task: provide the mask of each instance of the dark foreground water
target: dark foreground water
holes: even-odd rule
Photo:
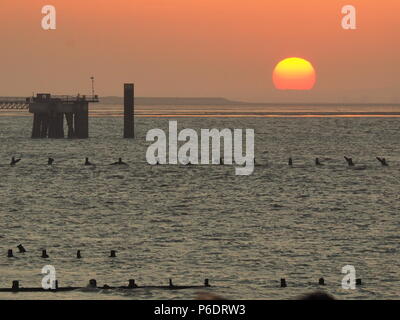
[[[289,299],[316,289],[318,277],[324,277],[327,283],[325,290],[340,298],[391,299],[400,297],[399,235],[400,143],[399,119],[393,118],[179,118],[178,128],[254,128],[256,133],[256,157],[258,165],[251,176],[235,176],[232,166],[149,166],[144,159],[148,144],[143,137],[150,128],[167,128],[169,118],[140,118],[137,129],[138,137],[135,141],[121,140],[122,118],[92,118],[90,127],[91,138],[87,140],[30,140],[31,117],[0,117],[0,287],[10,287],[12,280],[20,280],[22,286],[41,286],[41,268],[47,264],[55,265],[60,286],[82,286],[95,277],[100,285],[125,285],[130,278],[135,278],[138,284],[151,285],[167,284],[170,277],[177,284],[201,284],[206,277],[216,287],[206,290],[234,299]],[[27,294],[0,294],[0,299],[173,299],[194,298],[197,290],[168,291],[139,289],[131,291],[111,291]],[[342,267],[348,264],[354,265],[364,285],[353,292],[341,289]],[[7,249],[15,249],[20,242],[29,251],[12,259],[6,257]],[[361,170],[347,169],[343,155],[352,156]],[[128,168],[107,165],[120,156],[130,164]],[[16,167],[9,167],[9,160],[13,155],[24,158]],[[374,156],[386,156],[390,167],[381,167]],[[92,168],[81,165],[86,155],[98,165]],[[318,156],[326,165],[320,168],[314,167],[313,160]],[[288,288],[278,288],[281,277],[287,278]],[[290,169],[286,164],[288,156],[294,157],[295,166]],[[50,258],[46,260],[40,258],[41,249],[47,249]],[[111,249],[118,250],[116,259],[107,258]],[[49,155],[56,160],[52,168],[46,165]],[[74,255],[79,248],[84,259],[77,260]]]

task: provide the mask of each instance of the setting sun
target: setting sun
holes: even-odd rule
[[[288,58],[281,61],[277,64],[273,72],[273,81],[276,89],[283,90],[309,90],[313,88],[316,81],[316,75],[315,70],[311,63],[304,59],[295,57],[291,57],[293,58]]]

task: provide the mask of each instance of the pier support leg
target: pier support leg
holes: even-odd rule
[[[48,137],[51,138],[64,138],[63,121],[63,113],[53,113],[49,115],[49,122]]]
[[[48,138],[55,138],[56,136],[56,130],[55,115],[54,113],[50,113],[48,116],[49,120],[48,125]]]
[[[62,113],[57,113],[57,124],[58,122],[57,129],[57,134],[56,132],[57,138],[64,138],[64,114]]]
[[[33,115],[33,119],[32,136],[30,137],[35,138],[40,138],[40,115],[38,113],[34,113]]]
[[[68,128],[68,138],[73,138],[75,137],[74,122],[74,117],[73,113],[65,113],[66,120]]]
[[[32,138],[64,138],[64,121],[62,113],[34,113],[33,117]]]
[[[80,138],[80,130],[81,132],[80,119],[79,114],[80,113],[77,112],[73,113],[74,130],[75,131],[74,134],[75,134],[74,137],[76,138]]]
[[[47,138],[48,134],[48,128],[49,118],[48,114],[41,114],[40,117],[41,126],[40,131],[40,138]]]

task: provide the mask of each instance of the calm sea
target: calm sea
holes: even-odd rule
[[[30,140],[32,118],[8,114],[0,118],[0,287],[10,287],[12,280],[19,280],[22,286],[41,286],[41,268],[49,263],[55,267],[60,286],[85,286],[92,277],[101,285],[119,286],[127,284],[128,279],[135,279],[139,285],[167,285],[169,277],[177,284],[202,284],[206,277],[214,287],[205,290],[234,299],[291,299],[319,288],[317,284],[319,278],[324,277],[327,284],[323,289],[340,299],[391,299],[400,297],[400,214],[400,144],[399,118],[392,117],[178,117],[178,128],[254,128],[256,136],[255,144],[257,165],[252,176],[236,176],[232,166],[191,166],[173,165],[151,166],[146,163],[145,154],[149,144],[145,140],[146,132],[154,127],[167,130],[170,117],[141,117],[136,120],[136,140],[122,140],[122,119],[115,110],[94,114],[90,122],[90,140]],[[66,293],[0,293],[1,299],[193,299],[199,290],[170,291],[137,289],[87,292],[78,290]],[[353,265],[364,284],[356,290],[345,291],[341,288],[342,266]],[[351,156],[357,164],[353,170],[346,166],[343,155]],[[130,167],[108,166],[120,156]],[[385,157],[391,166],[383,168],[375,159],[376,155]],[[21,157],[22,161],[15,167],[8,166],[11,156]],[[83,167],[84,157],[89,157],[96,167]],[[279,278],[287,278],[288,288],[279,289]],[[27,248],[26,254],[18,254],[16,246],[21,243]],[[41,249],[47,249],[50,259],[40,259]],[[314,157],[319,157],[325,166],[314,167]],[[13,249],[16,257],[7,259],[7,249]],[[295,161],[292,169],[286,165],[290,155]],[[53,166],[46,165],[48,156],[56,159]],[[110,250],[117,250],[117,258],[108,258]],[[76,259],[76,250],[81,250],[83,259]]]

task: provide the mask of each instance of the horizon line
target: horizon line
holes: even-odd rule
[[[179,100],[219,100],[220,103],[227,105],[233,104],[238,105],[263,105],[286,106],[331,106],[363,106],[367,105],[374,106],[378,105],[391,106],[400,106],[400,102],[381,102],[377,101],[367,102],[352,101],[344,102],[337,101],[335,102],[331,101],[329,102],[325,101],[313,102],[304,102],[306,101],[298,102],[286,101],[282,102],[274,101],[249,101],[237,100],[223,97],[211,96],[207,97],[185,96],[138,96],[133,98],[136,100],[142,99],[141,100],[147,99],[148,100],[154,99],[159,100],[170,100],[174,99]],[[108,95],[104,96],[98,95],[100,100],[100,105],[102,99],[119,99],[123,100],[125,98],[122,96]],[[3,96],[3,98],[25,98],[28,96]],[[87,97],[91,96],[91,94],[88,94]],[[212,101],[209,105],[213,105]],[[57,95],[56,93],[51,95]]]

